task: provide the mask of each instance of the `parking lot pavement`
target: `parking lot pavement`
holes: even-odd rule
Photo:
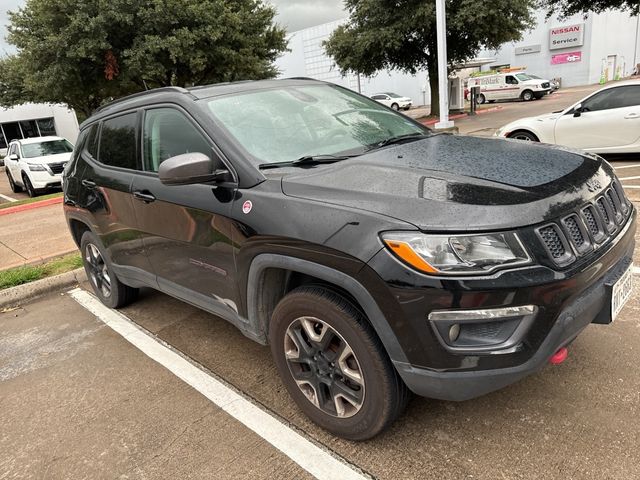
[[[294,406],[278,377],[267,348],[254,343],[225,321],[162,294],[144,289],[139,301],[121,311],[133,321],[235,387],[275,415],[376,478],[501,479],[621,479],[640,478],[637,448],[640,443],[640,376],[634,367],[640,350],[640,289],[636,289],[630,302],[612,326],[590,326],[570,347],[569,359],[561,366],[550,367],[512,386],[477,399],[459,403],[414,398],[405,414],[384,434],[364,444],[338,440],[315,426]],[[279,452],[107,328],[67,296],[51,296],[0,317],[0,477],[90,477],[169,478],[200,477],[302,478],[307,474]]]
[[[77,248],[68,230],[61,204],[56,204],[26,211],[4,215],[0,215],[0,270],[9,268],[27,263],[38,262],[51,257],[65,254],[73,251]]]
[[[0,470],[0,478],[213,478],[220,479],[251,478],[312,478],[292,461],[107,327],[68,296],[52,295],[11,312],[0,313]]]

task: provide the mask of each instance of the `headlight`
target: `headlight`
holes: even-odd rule
[[[40,164],[36,164],[28,163],[29,170],[32,171],[46,171],[46,169],[44,165]]]
[[[512,232],[468,235],[431,235],[418,232],[387,232],[382,235],[383,242],[393,253],[403,261],[423,273],[451,275],[460,274],[476,274],[487,273],[500,268],[511,267],[530,263],[530,257],[516,234]]]

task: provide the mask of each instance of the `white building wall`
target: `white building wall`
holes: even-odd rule
[[[631,17],[627,14],[619,12],[612,12],[606,15],[593,16],[593,34],[591,46],[589,83],[597,83],[600,78],[603,64],[609,55],[616,55],[616,70],[618,65],[622,67],[621,72],[623,77],[630,75],[636,63],[640,63],[640,17]],[[634,64],[634,55],[636,56]]]

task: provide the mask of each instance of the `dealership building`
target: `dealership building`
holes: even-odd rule
[[[65,105],[45,104],[25,104],[8,108],[0,109],[0,155],[6,155],[7,146],[11,140],[52,135],[67,138],[71,143],[75,143],[79,130],[78,121],[74,110],[70,109]]]
[[[498,51],[483,51],[478,54],[478,58],[470,61],[455,74],[465,78],[474,71],[510,67],[523,67],[528,71],[544,78],[561,80],[562,87],[590,84],[629,76],[640,61],[640,17],[631,17],[626,13],[612,11],[599,14],[577,15],[561,20],[554,16],[547,19],[544,12],[538,12],[536,27],[524,33],[521,41],[503,44]],[[426,70],[410,75],[395,71],[383,71],[371,78],[350,74],[343,77],[332,59],[326,56],[322,44],[345,19],[290,33],[289,38],[290,52],[284,54],[277,62],[281,77],[305,76],[336,83],[369,95],[381,92],[393,92],[412,98],[414,105],[428,104],[430,100]]]

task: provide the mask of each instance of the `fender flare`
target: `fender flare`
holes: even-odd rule
[[[297,272],[315,277],[343,288],[358,302],[385,348],[392,361],[408,363],[408,360],[394,333],[381,310],[365,287],[349,275],[329,267],[302,259],[275,254],[268,254],[264,253],[255,257],[250,265],[247,288],[247,307],[248,319],[257,336],[264,338],[264,343],[267,343],[268,319],[265,312],[261,309],[259,285],[260,278],[266,268],[277,268]]]

